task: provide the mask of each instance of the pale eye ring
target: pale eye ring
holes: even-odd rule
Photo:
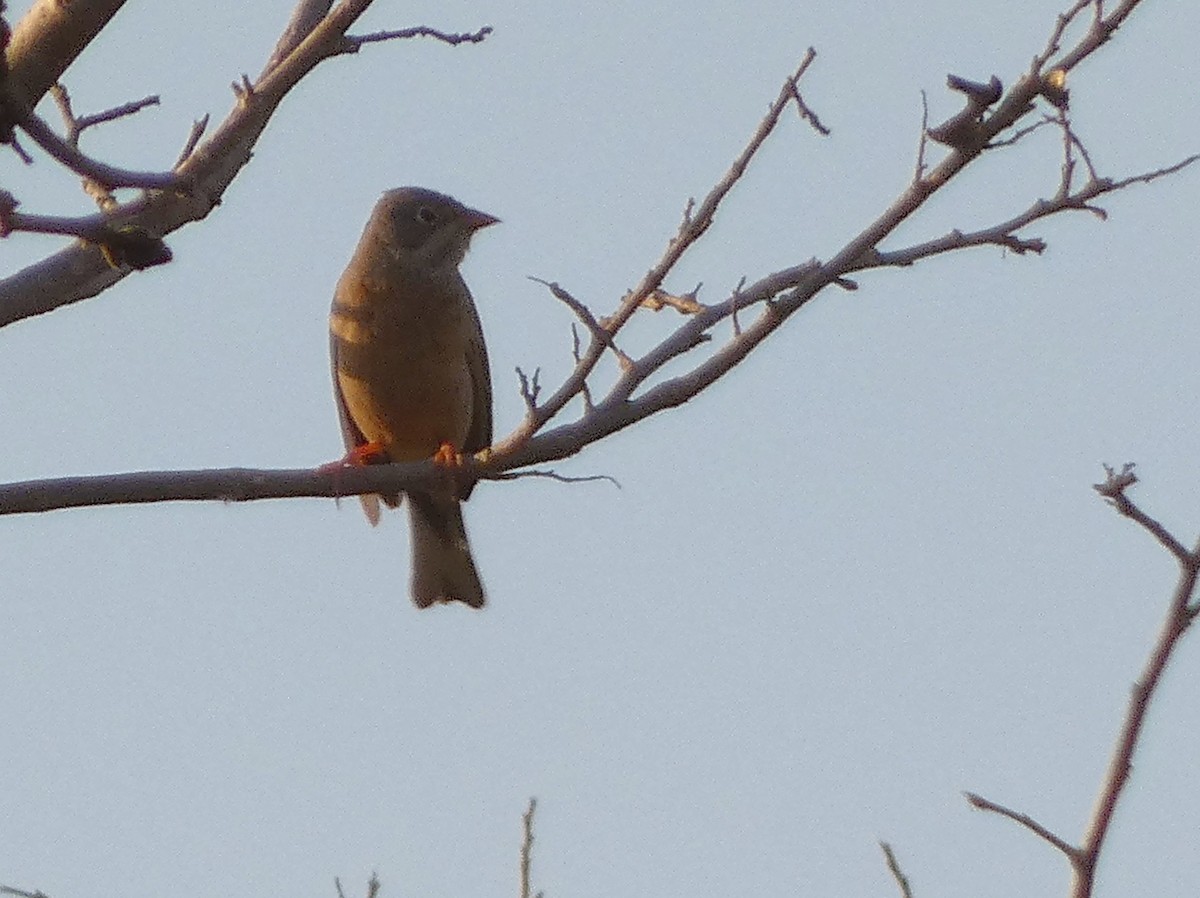
[[[432,209],[427,206],[421,206],[417,211],[417,216],[418,220],[426,224],[433,224],[437,219],[437,215]]]

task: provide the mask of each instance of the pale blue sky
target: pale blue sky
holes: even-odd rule
[[[1092,494],[1103,462],[1139,461],[1138,501],[1188,541],[1200,525],[1196,285],[1200,280],[1200,171],[1108,199],[1108,223],[1081,214],[1035,226],[1051,247],[1040,259],[987,249],[862,277],[860,291],[822,294],[728,379],[695,401],[590,448],[560,471],[614,476],[623,485],[482,484],[466,513],[491,605],[484,613],[410,606],[405,515],[370,530],[353,502],[299,501],[90,509],[0,519],[0,721],[0,882],[67,898],[100,895],[332,895],[335,874],[357,895],[374,869],[395,898],[514,894],[521,813],[530,794],[540,797],[535,881],[552,898],[628,895],[895,895],[875,840],[892,841],[919,895],[1062,894],[1064,861],[1015,825],[967,809],[964,788],[1016,806],[1076,840],[1089,812],[1127,696],[1161,618],[1175,572],[1168,556]],[[1041,48],[1063,0],[980,3],[617,2],[590,10],[548,1],[379,3],[360,27],[497,28],[481,47],[395,42],[322,64],[287,100],[218,210],[168,239],[177,259],[91,301],[0,330],[0,480],[160,468],[317,465],[341,454],[326,360],[328,297],[378,193],[400,183],[433,186],[504,220],[479,236],[463,270],[484,316],[496,386],[498,435],[515,427],[522,409],[512,368],[540,366],[550,385],[569,370],[569,313],[526,276],[556,280],[602,313],[655,261],[686,203],[719,178],[810,43],[821,54],[802,89],[834,134],[821,140],[791,115],[670,285],[713,301],[748,276],[831,254],[903,189],[912,171],[924,88],[935,120],[957,109],[944,75],[1012,80]],[[81,112],[160,92],[164,106],[87,136],[87,150],[125,166],[167,167],[197,115],[225,116],[233,79],[258,72],[291,8],[288,0],[246,4],[130,4],[65,78]],[[1105,175],[1165,166],[1200,149],[1195,102],[1195,5],[1149,1],[1071,83],[1074,121]],[[1200,650],[1187,643],[1164,686],[1100,875],[1105,894],[1193,895],[1199,883],[1200,792],[1193,757]],[[1057,187],[1059,139],[1048,131],[1016,153],[982,160],[904,229],[892,246],[1006,218]],[[41,159],[31,171],[0,155],[0,178],[33,212],[86,212],[76,181]],[[5,273],[54,250],[54,238],[20,236],[0,244]],[[634,322],[630,348],[646,345],[677,320],[668,311]]]

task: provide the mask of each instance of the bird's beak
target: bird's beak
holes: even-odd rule
[[[500,219],[487,213],[477,210],[468,208],[463,211],[461,217],[468,229],[472,232],[500,222]]]

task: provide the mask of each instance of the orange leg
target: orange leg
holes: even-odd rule
[[[322,473],[331,473],[348,466],[358,467],[386,460],[382,444],[377,442],[367,442],[354,447],[341,459],[321,465],[317,470]]]
[[[432,459],[435,465],[445,468],[461,468],[464,463],[464,458],[450,442],[443,442],[433,456]]]

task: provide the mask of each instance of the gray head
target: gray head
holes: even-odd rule
[[[463,259],[474,231],[499,222],[496,217],[465,206],[449,196],[423,188],[409,186],[387,191],[377,203],[367,230],[378,235],[392,248],[400,262],[437,268],[445,266],[456,268]]]

